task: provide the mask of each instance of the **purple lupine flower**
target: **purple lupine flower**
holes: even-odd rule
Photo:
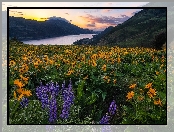
[[[107,112],[106,115],[105,114],[99,122],[99,124],[109,124],[110,117]]]
[[[50,100],[49,109],[49,121],[50,123],[54,122],[57,118],[57,105],[56,100],[53,96]]]
[[[23,108],[28,106],[28,101],[29,103],[28,98],[23,97],[21,102],[20,103]]]
[[[49,100],[48,91],[48,87],[47,86],[43,86],[41,82],[40,85],[40,86],[36,88],[36,94],[38,98],[41,102],[42,103],[42,107],[43,109],[47,107],[48,107]]]
[[[116,110],[116,104],[115,100],[113,100],[110,105],[109,109],[109,113],[110,115],[114,115]]]
[[[60,116],[62,119],[67,119],[69,116],[69,111],[72,104],[73,104],[74,96],[72,89],[71,79],[70,82],[67,89],[66,87],[65,89],[65,81],[62,85],[63,89],[62,88],[63,92],[62,91],[63,95],[63,102],[64,100],[62,112]]]
[[[37,95],[39,100],[40,100],[42,104],[42,108],[48,108],[49,110],[49,122],[52,123],[57,119],[57,110],[56,95],[57,97],[59,90],[59,86],[57,82],[55,86],[54,84],[51,80],[51,82],[46,84],[46,86],[42,85],[42,82],[39,87],[36,88],[36,95]]]
[[[41,98],[42,108],[45,109],[43,108],[48,108],[49,102],[49,98],[48,94],[44,93],[43,93]]]
[[[58,93],[60,89],[59,90],[59,86],[57,82],[56,81],[55,90],[54,88],[55,94],[55,96],[58,96]]]
[[[116,110],[116,103],[115,100],[112,101],[109,108],[109,115],[108,114],[107,112],[105,116],[102,117],[102,119],[99,121],[99,124],[109,124],[109,121],[112,115],[114,115]],[[110,115],[110,116],[109,115]]]
[[[50,95],[55,96],[53,95],[57,96],[59,92],[59,86],[57,82],[56,81],[56,85],[54,85],[54,84],[51,80],[51,82],[46,84],[46,86],[41,86],[43,87],[39,89],[43,92],[41,93],[47,93],[45,94],[52,96]],[[45,88],[47,89],[44,89]]]
[[[57,96],[59,91],[59,86],[57,82],[55,86],[53,82],[49,82],[51,83],[47,84],[49,88],[50,99],[49,102],[49,121],[50,123],[54,122],[57,118],[57,109],[56,96]]]
[[[52,95],[56,94],[55,93],[54,89],[55,89],[54,83],[52,82],[51,82],[47,84],[48,90],[49,88],[49,93]]]

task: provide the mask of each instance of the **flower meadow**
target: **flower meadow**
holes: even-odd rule
[[[16,44],[14,43],[9,45],[9,69],[8,78],[9,120],[9,124],[165,124],[167,123],[166,82],[166,49],[158,50],[147,48],[138,47],[132,48],[120,48],[116,46],[82,46],[68,45],[64,46],[58,45],[40,45]]]

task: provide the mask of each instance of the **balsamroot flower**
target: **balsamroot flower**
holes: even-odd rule
[[[74,94],[72,90],[72,86],[71,81],[70,79],[70,85],[69,83],[68,88],[65,88],[65,82],[62,84],[63,92],[62,91],[63,95],[63,102],[64,100],[62,112],[60,116],[62,119],[67,119],[69,116],[69,112],[70,108],[73,103],[74,98]]]

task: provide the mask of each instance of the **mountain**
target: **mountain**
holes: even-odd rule
[[[98,36],[100,37],[95,37],[98,38],[94,41],[96,42],[98,42],[94,44],[99,45],[106,45],[124,47],[141,47],[139,46],[146,47],[154,47],[156,44],[156,40],[157,42],[159,38],[158,36],[164,39],[160,42],[166,43],[164,42],[166,37],[167,36],[163,36],[166,34],[166,9],[157,9],[159,8],[153,9],[149,9],[147,8],[140,11],[126,21],[114,27],[109,29],[109,31],[103,31],[105,32],[104,35],[102,36],[99,36],[99,35],[104,33],[101,32]],[[93,44],[94,42],[90,40],[90,44]],[[162,37],[161,36],[162,33]]]
[[[63,18],[57,17],[52,17],[48,20],[44,21],[40,21],[25,19],[21,17],[17,17],[9,16],[9,36],[10,38],[14,38],[14,37],[21,41],[28,40],[34,40],[48,38],[63,36],[69,35],[88,34],[93,33],[93,31],[88,29],[84,29],[70,23],[70,22]]]
[[[100,40],[102,38],[110,32],[114,27],[112,26],[110,26],[103,31],[98,32],[98,34],[97,35],[93,35],[93,38],[92,39],[86,38],[75,41],[73,44],[78,45],[89,44],[96,45]]]
[[[50,17],[48,21],[61,20],[65,22],[70,23],[69,21],[64,18],[53,16],[54,17]]]
[[[174,22],[174,16],[173,18],[174,14],[174,2],[151,2],[143,6],[146,7],[167,7],[167,45],[169,46],[173,46],[174,44],[174,36],[173,38],[174,34],[174,25],[173,20]]]
[[[157,35],[161,32],[166,32],[166,9],[143,9],[132,17],[120,25],[117,26],[112,29],[106,36],[102,38],[98,44],[99,45],[108,44],[117,45],[123,47],[134,47],[136,46],[151,47],[151,45],[156,35]]]

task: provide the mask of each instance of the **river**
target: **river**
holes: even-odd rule
[[[59,37],[49,38],[45,39],[35,40],[23,41],[23,43],[28,44],[39,45],[43,44],[44,45],[48,44],[53,45],[72,45],[73,43],[74,42],[81,39],[86,38],[92,38],[94,34],[81,34],[79,35],[71,35]]]

